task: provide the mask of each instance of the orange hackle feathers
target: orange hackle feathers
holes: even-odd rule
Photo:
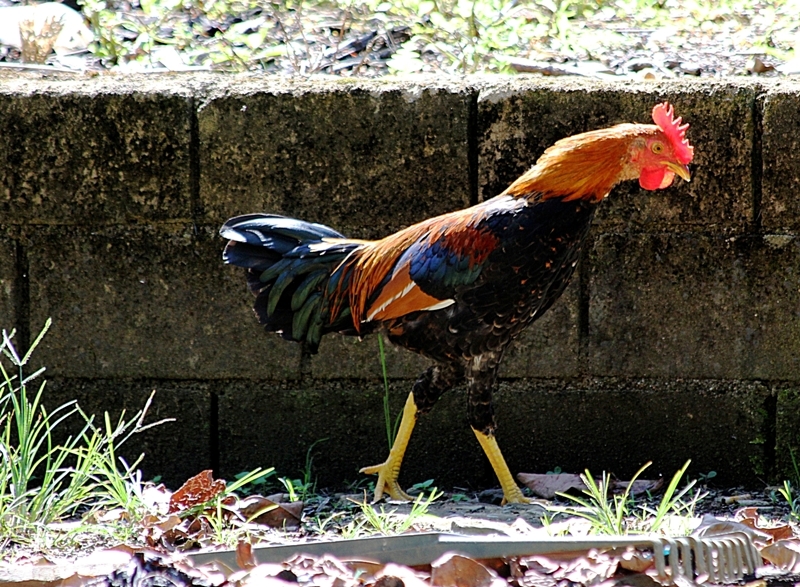
[[[693,158],[693,148],[689,143],[686,137],[686,131],[689,127],[688,123],[681,125],[682,120],[681,116],[674,120],[674,110],[672,105],[667,102],[655,105],[652,114],[653,120],[670,141],[676,156],[681,163],[686,164],[690,163]]]
[[[601,201],[621,179],[630,139],[635,136],[655,133],[658,129],[655,125],[622,124],[614,127],[593,131],[561,139],[543,153],[536,165],[510,185],[503,193],[514,196],[544,199],[559,197],[568,201],[582,199]]]

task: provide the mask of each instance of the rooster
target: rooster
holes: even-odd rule
[[[653,107],[653,124],[622,124],[561,139],[543,153],[535,165],[498,196],[471,207],[428,219],[377,241],[351,240],[327,226],[271,214],[249,214],[229,219],[219,231],[228,242],[223,255],[224,262],[245,268],[249,288],[256,295],[254,309],[262,325],[286,339],[304,343],[308,351],[315,354],[322,336],[331,332],[360,336],[381,331],[394,343],[436,361],[415,382],[406,402],[395,441],[385,462],[360,471],[378,476],[373,497],[377,502],[386,492],[393,499],[410,500],[397,482],[402,460],[418,416],[428,412],[444,392],[461,383],[468,385],[468,421],[499,479],[506,503],[524,503],[528,501],[516,484],[496,442],[492,392],[503,353],[520,331],[543,315],[561,295],[570,281],[598,205],[620,181],[638,179],[641,188],[653,190],[670,186],[676,175],[689,182],[693,149],[685,135],[688,125],[673,117],[673,107],[666,102]]]

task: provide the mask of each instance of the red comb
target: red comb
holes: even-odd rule
[[[689,123],[681,125],[682,118],[673,119],[674,110],[671,104],[665,102],[657,105],[653,108],[652,116],[655,123],[667,137],[671,143],[675,154],[678,160],[684,164],[688,164],[693,158],[693,148],[689,143],[685,136],[686,131],[689,127]]]

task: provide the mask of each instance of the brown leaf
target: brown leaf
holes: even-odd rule
[[[209,501],[225,490],[226,484],[224,480],[213,480],[212,474],[212,470],[205,470],[190,479],[170,497],[168,513],[173,513],[187,510],[195,506],[200,505]]]
[[[637,573],[643,573],[654,566],[653,556],[647,555],[633,547],[628,547],[625,551],[619,554],[619,566],[623,569]]]
[[[375,587],[429,587],[429,585],[417,574],[410,568],[392,563],[385,566],[376,576],[376,580]]]
[[[352,571],[338,559],[330,555],[324,555],[320,558],[304,554],[299,554],[287,560],[284,564],[295,577],[299,584],[317,587],[349,587],[358,583]]]
[[[431,584],[438,587],[489,587],[498,576],[495,572],[475,560],[465,556],[452,553],[448,553],[431,563]]]
[[[521,558],[519,562],[533,574],[548,575],[560,581],[565,580],[575,583],[586,585],[596,584],[613,576],[618,567],[619,559],[591,549],[587,555],[562,559],[555,556],[536,555]]]
[[[536,474],[518,473],[517,478],[521,483],[527,487],[536,495],[545,499],[551,499],[555,497],[557,492],[567,492],[574,489],[585,489],[585,486],[579,475],[565,473],[555,474]]]
[[[745,525],[753,529],[767,534],[775,541],[792,538],[794,535],[792,528],[787,524],[774,524],[770,526],[766,526],[762,525],[758,510],[755,506],[738,509],[735,515],[735,519]]]
[[[250,496],[239,501],[238,507],[239,511],[247,521],[276,528],[296,529],[300,526],[304,503],[300,501],[284,503],[278,503],[269,498],[258,496]]]
[[[274,564],[261,564],[245,572],[239,572],[232,574],[228,581],[228,585],[235,585],[238,587],[297,587],[297,583],[293,581],[291,582],[286,579],[292,576],[284,569],[282,565]]]
[[[571,582],[586,585],[590,585],[609,578],[616,572],[618,565],[618,559],[605,553],[595,551],[591,550],[585,557],[579,557],[575,559],[565,568],[561,572],[555,574],[560,578],[566,579]]]
[[[252,545],[248,542],[241,541],[237,544],[236,551],[236,559],[238,566],[242,569],[251,569],[257,567],[257,561],[252,550]]]
[[[166,531],[175,527],[181,523],[181,518],[174,514],[166,516],[157,516],[148,514],[143,517],[141,524],[144,528],[156,528],[162,531]]]
[[[566,473],[552,474],[536,474],[518,473],[517,479],[539,497],[546,499],[553,499],[557,493],[565,493],[571,490],[583,490],[587,488],[579,475]],[[664,478],[656,480],[635,480],[630,491],[631,495],[640,495],[648,492],[652,493],[658,491],[664,485]],[[610,484],[610,489],[615,492],[623,492],[631,482],[614,480]]]
[[[795,573],[800,572],[800,541],[796,540],[780,540],[772,544],[761,549],[760,550],[762,557],[780,569]]]

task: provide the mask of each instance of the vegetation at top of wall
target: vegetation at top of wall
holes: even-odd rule
[[[599,62],[611,73],[635,73],[648,68],[667,75],[728,75],[745,72],[749,55],[765,55],[780,61],[791,60],[800,29],[796,16],[800,11],[799,0],[728,0],[713,3],[696,0],[541,0],[533,3],[514,0],[272,0],[206,0],[191,3],[180,0],[80,0],[95,36],[91,50],[104,66],[135,70],[153,68],[182,69],[194,67],[240,71],[259,70],[292,74],[330,74],[374,76],[390,73],[436,73],[511,72],[519,57],[556,63],[572,60]]]

